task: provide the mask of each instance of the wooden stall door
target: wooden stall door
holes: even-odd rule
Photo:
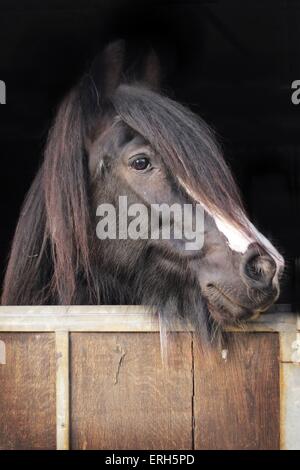
[[[230,449],[261,450],[280,449],[280,391],[279,368],[279,339],[277,333],[229,333],[228,338],[228,358],[226,363],[217,351],[204,354],[195,354],[195,396],[194,400],[195,420],[195,449]]]
[[[0,364],[0,449],[36,449],[56,449],[55,396],[55,349],[54,334],[38,333],[0,333],[0,340],[5,347],[5,363]]]
[[[84,334],[72,333],[71,338],[71,381],[72,385],[71,400],[71,444],[73,449],[192,449],[193,445],[192,408],[193,387],[192,352],[192,335],[188,333],[175,333],[171,335],[169,346],[170,359],[169,372],[164,369],[161,359],[159,334],[155,333],[104,333]]]
[[[0,449],[43,449],[66,448],[70,439],[70,448],[76,449],[278,449],[280,429],[280,360],[291,360],[279,352],[279,335],[273,332],[228,333],[228,357],[225,362],[217,349],[199,348],[192,332],[171,333],[169,341],[169,362],[167,370],[161,361],[160,338],[158,331],[136,332],[80,331],[76,332],[44,333],[25,332],[0,333],[0,339],[6,348],[5,361],[2,347],[0,365]],[[82,329],[83,316],[76,318],[73,327],[77,325]],[[93,316],[91,320],[94,328],[104,328],[101,318],[96,326]],[[23,327],[22,319],[18,328]],[[62,362],[62,357],[70,359]],[[60,352],[59,346],[66,349]]]
[[[93,334],[73,333],[71,339],[71,381],[72,385],[71,402],[71,446],[76,449],[279,449],[279,354],[278,335],[274,333],[231,333],[228,338],[228,358],[226,362],[222,359],[219,350],[201,351],[193,341],[192,334],[177,333],[170,336],[170,361],[168,374],[162,367],[160,355],[159,333],[121,333],[117,335],[110,333]]]

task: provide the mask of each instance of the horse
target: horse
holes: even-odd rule
[[[211,326],[241,323],[263,312],[278,298],[284,259],[274,246],[253,225],[246,214],[239,191],[212,129],[188,108],[169,98],[161,91],[159,61],[153,50],[149,50],[135,75],[126,72],[126,44],[121,40],[107,46],[60,104],[46,144],[43,161],[23,205],[13,242],[3,287],[2,305],[91,305],[142,304],[155,308],[167,323],[175,319],[191,322],[201,332],[211,332]],[[154,204],[199,205],[203,210],[203,245],[197,250],[187,250],[183,239],[140,238],[100,239],[96,236],[97,210],[100,204],[110,204],[116,208],[120,196],[126,197],[131,204],[141,203],[148,208]]]

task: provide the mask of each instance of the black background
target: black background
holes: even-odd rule
[[[300,107],[291,103],[291,83],[300,78],[300,0],[239,1],[197,0],[134,1],[74,0],[0,0],[0,79],[7,83],[7,105],[0,105],[0,153],[1,157],[0,190],[0,280],[3,276],[11,239],[22,201],[41,160],[48,129],[59,101],[84,70],[96,52],[110,40],[120,37],[137,42],[147,39],[161,55],[164,75],[164,88],[176,99],[190,106],[216,129],[223,145],[226,158],[232,168],[252,220],[261,231],[270,238],[286,257],[287,271],[284,289],[279,302],[292,303],[296,309],[297,295],[296,262],[299,258],[300,174]]]

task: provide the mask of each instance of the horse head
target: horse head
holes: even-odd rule
[[[267,309],[279,296],[279,281],[284,265],[283,258],[271,243],[250,222],[243,207],[239,192],[213,133],[205,122],[185,107],[165,96],[159,89],[160,76],[158,59],[152,51],[132,70],[126,64],[126,47],[121,41],[109,45],[64,100],[59,109],[46,146],[44,162],[28,195],[18,225],[6,276],[2,303],[7,304],[57,303],[62,304],[90,303],[101,304],[144,304],[156,306],[166,320],[181,317],[189,319],[202,330],[207,330],[212,323],[225,324],[247,319]],[[192,250],[185,237],[150,237],[148,232],[139,237],[97,237],[98,206],[116,207],[116,229],[120,228],[120,218],[124,209],[118,206],[121,197],[126,197],[128,207],[146,207],[145,218],[151,209],[163,204],[167,207],[201,209],[202,223],[197,227],[196,211],[192,214],[189,229],[201,231],[201,246]],[[174,213],[169,220],[174,229]],[[158,231],[163,230],[160,217]],[[183,224],[188,223],[182,215]]]

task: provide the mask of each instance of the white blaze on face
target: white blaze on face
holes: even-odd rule
[[[262,235],[246,217],[241,211],[240,214],[240,219],[243,224],[249,228],[249,235],[241,230],[237,228],[234,224],[217,214],[210,209],[202,202],[194,191],[187,187],[180,177],[179,181],[181,185],[190,196],[201,204],[209,215],[213,218],[219,231],[224,235],[231,250],[244,254],[252,243],[259,242],[264,247],[267,252],[274,260],[277,266],[277,270],[284,266],[284,259],[267,238]]]
[[[217,215],[213,214],[208,209],[208,212],[213,218],[219,231],[223,233],[227,240],[228,244],[232,250],[239,252],[242,254],[246,253],[247,250],[252,243],[259,242],[260,244],[275,261],[278,269],[284,266],[284,260],[282,256],[265,236],[257,230],[255,226],[241,213],[241,221],[249,228],[249,232],[254,235],[252,237],[244,233],[235,226],[229,222]]]
[[[205,210],[211,215],[215,222],[218,229],[225,237],[230,248],[235,251],[244,254],[247,250],[250,244],[253,242],[249,236],[243,233],[236,227],[232,224],[219,216],[213,213],[205,207]]]

